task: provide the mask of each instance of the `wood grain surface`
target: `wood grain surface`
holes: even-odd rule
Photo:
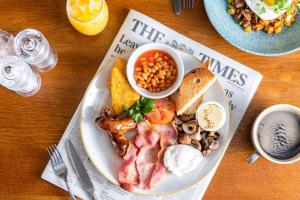
[[[202,1],[198,2],[193,10],[184,10],[181,16],[176,16],[173,12],[171,0],[107,0],[110,16],[108,25],[102,33],[94,37],[85,36],[73,29],[66,16],[65,0],[43,0],[39,1],[31,0],[0,0],[0,27],[15,34],[20,30],[31,27],[42,31],[57,52],[59,57],[57,66],[52,71],[42,74],[42,87],[38,94],[29,98],[22,97],[1,87],[0,94],[0,199],[69,199],[69,194],[39,178],[48,160],[45,148],[49,145],[59,141],[68,123],[82,98],[89,83],[130,9],[135,9],[161,22],[171,28],[248,66],[262,73],[264,78],[253,99],[203,199],[278,199],[291,200],[300,199],[300,163],[282,166],[270,163],[264,159],[259,159],[254,165],[250,166],[246,163],[246,158],[253,150],[250,139],[250,130],[254,119],[263,109],[274,104],[287,103],[300,106],[300,61],[300,50],[287,56],[273,57],[260,57],[243,52],[227,43],[215,30],[209,22]]]

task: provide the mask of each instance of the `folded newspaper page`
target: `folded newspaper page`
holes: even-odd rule
[[[226,144],[228,146],[249,104],[259,85],[262,78],[261,74],[211,49],[182,35],[154,20],[134,10],[130,10],[128,15],[108,51],[99,68],[100,69],[111,59],[118,55],[136,48],[146,43],[155,42],[164,43],[172,47],[186,52],[194,56],[203,61],[209,58],[213,61],[210,70],[215,73],[225,89],[226,94],[230,101],[231,117],[231,130],[229,140]],[[114,185],[107,180],[98,172],[89,159],[81,142],[79,122],[80,118],[80,105],[79,105],[58,145],[59,149],[63,155],[69,170],[69,181],[71,184],[71,190],[79,197],[83,199],[89,199],[88,195],[84,190],[74,172],[70,164],[65,145],[66,138],[71,139],[87,170],[97,191],[98,196],[100,200],[137,200],[141,199],[158,200],[198,200],[202,198],[219,164],[202,180],[196,185],[185,191],[172,196],[154,197],[146,197],[126,192],[119,187]],[[62,179],[56,176],[53,171],[50,163],[48,163],[42,175],[42,178],[57,186],[66,190],[66,186]]]

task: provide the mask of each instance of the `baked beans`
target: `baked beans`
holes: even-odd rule
[[[177,68],[176,64],[174,60],[170,55],[163,51],[159,50],[151,50],[146,52],[139,56],[135,64],[134,69],[134,78],[138,86],[147,90],[150,92],[160,92],[172,86],[172,84],[176,81],[177,75]]]

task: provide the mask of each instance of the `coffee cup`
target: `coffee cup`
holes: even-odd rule
[[[251,164],[253,163],[261,156],[274,163],[281,164],[288,164],[293,163],[300,160],[300,109],[296,106],[285,104],[278,104],[270,107],[261,112],[254,122],[251,133],[252,143],[255,148],[255,152],[250,155],[247,159],[248,163]]]

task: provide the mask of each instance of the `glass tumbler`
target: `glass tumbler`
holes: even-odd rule
[[[15,54],[14,51],[13,44],[14,40],[14,36],[11,34],[1,29],[0,30],[0,56],[14,55]]]
[[[35,94],[39,91],[41,84],[41,80],[39,74],[35,72],[31,69],[29,65],[20,58],[15,56],[3,56],[5,57],[0,57],[0,84],[8,89],[12,90],[23,96],[31,96]]]
[[[42,72],[48,71],[55,67],[55,66],[57,62],[57,56],[56,52],[52,49],[47,40],[42,33],[36,30],[32,29],[26,29],[18,33],[14,40],[14,49],[17,56],[18,56],[33,67]]]

